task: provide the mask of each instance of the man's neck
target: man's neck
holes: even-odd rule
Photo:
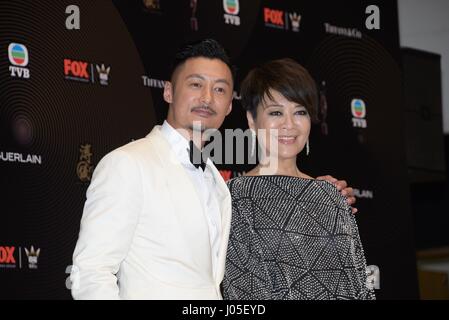
[[[190,128],[186,128],[178,127],[172,123],[169,119],[166,119],[167,123],[175,130],[180,134],[188,141],[193,140],[194,143],[197,148],[201,150],[203,148],[204,144],[201,131],[195,131]]]

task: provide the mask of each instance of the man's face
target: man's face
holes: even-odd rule
[[[231,111],[232,107],[233,85],[231,72],[229,68],[225,63],[218,59],[211,59],[200,57],[187,59],[182,65],[178,67],[173,76],[172,81],[165,84],[164,91],[164,100],[170,105],[167,120],[171,126],[177,129],[185,129],[191,131],[194,123],[200,123],[202,130],[211,129],[218,129],[222,124],[225,118]]]

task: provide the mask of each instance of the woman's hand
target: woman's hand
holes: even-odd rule
[[[357,213],[358,209],[352,206],[356,202],[356,198],[355,198],[353,189],[352,187],[348,187],[347,182],[344,180],[339,180],[329,175],[325,175],[327,176],[322,176],[315,178],[318,180],[324,180],[329,182],[335,185],[336,187],[346,199],[347,202],[351,207],[352,211],[353,214]]]

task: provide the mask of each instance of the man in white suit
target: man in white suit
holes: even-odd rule
[[[216,41],[209,39],[183,47],[177,54],[171,80],[165,84],[164,99],[169,105],[168,115],[162,126],[156,126],[145,138],[132,142],[113,151],[104,157],[96,168],[89,188],[82,218],[79,238],[73,255],[72,282],[72,295],[76,299],[221,299],[220,284],[223,278],[231,215],[231,198],[225,183],[210,159],[200,164],[191,161],[191,150],[196,147],[202,149],[203,140],[192,142],[193,132],[198,129],[194,124],[200,124],[198,130],[219,128],[232,108],[233,85],[234,81],[230,61],[223,49]],[[343,191],[354,201],[350,187]],[[346,182],[339,182],[339,188],[346,187]]]

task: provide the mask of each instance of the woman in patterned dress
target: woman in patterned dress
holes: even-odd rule
[[[317,113],[317,91],[314,81],[306,70],[292,59],[281,59],[268,62],[252,70],[241,84],[242,105],[246,109],[249,127],[256,135],[262,155],[258,165],[244,176],[232,179],[228,183],[232,198],[233,212],[223,288],[224,299],[375,299],[374,294],[367,282],[366,263],[355,219],[348,204],[333,184],[313,178],[300,170],[297,163],[297,155],[304,150],[308,154],[308,140],[312,123]]]

